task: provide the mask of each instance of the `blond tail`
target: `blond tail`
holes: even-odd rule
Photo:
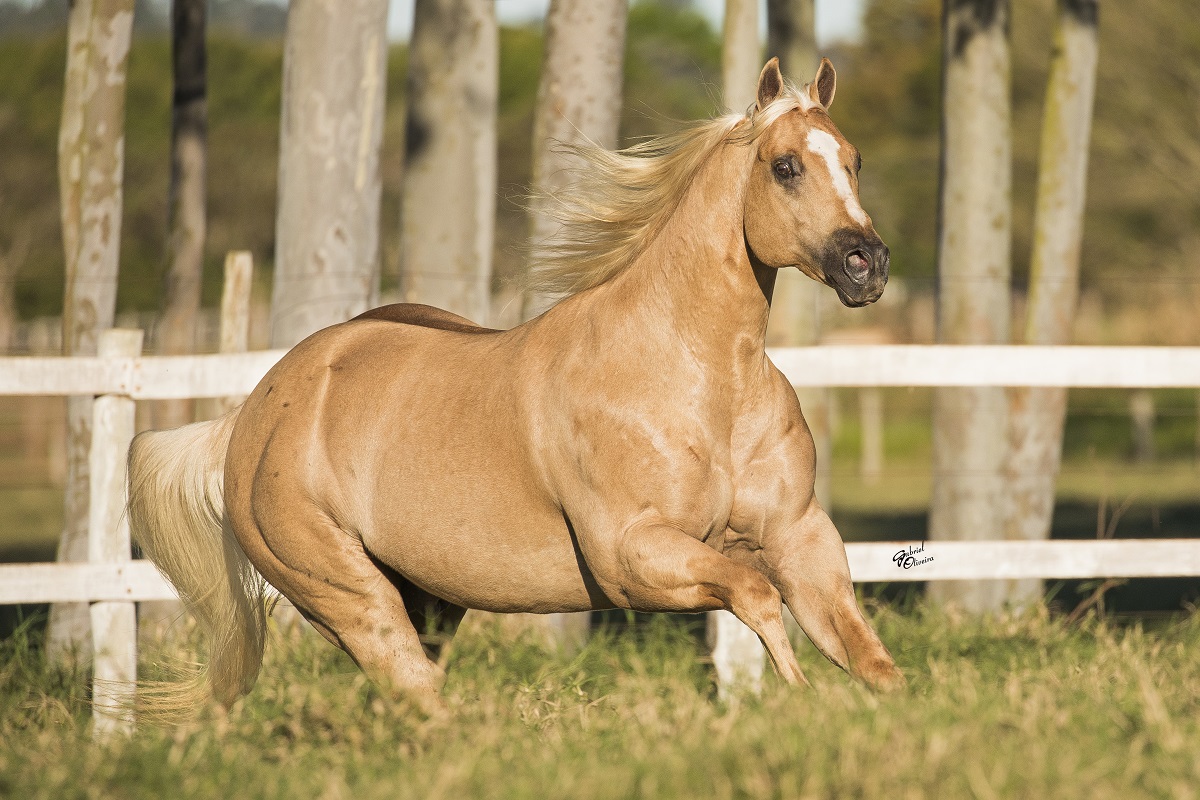
[[[262,664],[265,628],[265,583],[246,557],[224,519],[223,477],[226,452],[240,407],[219,418],[170,430],[141,433],[132,443],[128,464],[128,513],[133,538],[178,592],[186,608],[196,619],[208,644],[209,665],[192,679],[156,684],[139,692],[138,710],[170,716],[189,712],[212,696],[225,705],[251,690]]]

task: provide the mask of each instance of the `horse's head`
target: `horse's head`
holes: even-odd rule
[[[750,175],[743,218],[746,241],[753,258],[770,268],[796,267],[813,279],[833,287],[844,305],[858,307],[874,302],[881,296],[889,273],[889,253],[860,204],[858,196],[858,175],[861,159],[856,148],[843,137],[827,113],[835,93],[836,77],[832,64],[824,58],[813,81],[801,91],[786,86],[774,57],[760,74],[756,103],[751,112],[751,126],[765,126],[755,140],[756,158]]]

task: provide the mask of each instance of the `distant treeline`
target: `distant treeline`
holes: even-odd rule
[[[208,0],[208,20],[210,28],[216,31],[253,37],[279,37],[283,35],[286,23],[286,3],[261,0]],[[71,0],[0,0],[0,36],[26,36],[52,33],[63,29]],[[166,33],[170,26],[171,0],[135,0],[135,30],[139,33]]]
[[[1116,301],[1135,297],[1147,281],[1196,285],[1195,253],[1200,251],[1200,19],[1175,0],[1104,5],[1101,10],[1101,51],[1083,259],[1084,283]],[[830,52],[841,78],[832,116],[864,154],[863,203],[893,251],[893,271],[917,288],[933,286],[937,205],[940,51],[940,0],[870,0],[862,42],[838,46]],[[209,229],[205,302],[217,301],[220,258],[229,249],[253,249],[259,264],[269,268],[274,241],[283,6],[245,0],[212,3],[209,54]],[[61,305],[63,262],[59,225],[56,148],[62,91],[67,0],[48,0],[36,5],[0,3],[0,255],[11,249],[24,259],[17,277],[17,307],[22,317],[57,313]],[[143,1],[137,6],[142,18],[129,61],[124,218],[119,307],[144,310],[157,307],[166,251],[170,65],[163,4]],[[719,38],[703,17],[680,3],[641,2],[632,8],[629,26],[622,139],[627,143],[715,113],[719,96]],[[541,31],[533,27],[502,30],[496,281],[506,281],[519,271],[527,225],[521,205],[529,183],[532,113],[542,52]],[[1027,267],[1041,113],[1050,48],[1052,0],[1038,0],[1013,6],[1014,192],[1014,272],[1019,290]],[[397,260],[398,200],[402,165],[405,47],[396,44],[390,53],[384,149],[383,268],[386,286]]]

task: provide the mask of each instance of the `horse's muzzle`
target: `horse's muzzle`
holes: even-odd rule
[[[834,288],[843,304],[850,307],[860,307],[875,302],[881,296],[889,275],[890,263],[889,248],[875,235],[868,236],[858,232],[840,232],[835,238],[835,245],[827,252],[825,272],[828,283]]]

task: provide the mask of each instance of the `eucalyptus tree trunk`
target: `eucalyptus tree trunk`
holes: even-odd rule
[[[171,167],[168,204],[168,265],[162,295],[162,314],[157,344],[158,351],[165,354],[190,354],[196,351],[197,321],[200,308],[206,234],[207,107],[206,33],[207,0],[172,0],[172,108]],[[160,429],[174,428],[194,422],[196,411],[196,399],[161,400],[152,405],[153,428]],[[138,611],[139,631],[164,630],[168,621],[179,617],[182,606],[178,600],[140,603]]]
[[[410,46],[408,71],[405,169],[402,188],[400,285],[403,299],[444,308],[484,325],[489,320],[496,188],[496,118],[498,95],[498,29],[492,0],[417,0]]]
[[[558,228],[547,207],[553,195],[568,188],[572,169],[583,165],[560,145],[594,144],[611,150],[617,147],[623,85],[623,60],[628,6],[626,0],[551,0],[545,23],[545,50],[535,111],[532,160],[533,200],[531,211],[531,240],[534,246],[551,238]],[[561,646],[574,647],[587,638],[591,616],[587,612],[575,614],[551,614],[542,619],[549,636]],[[525,294],[522,318],[527,320],[547,309],[555,298],[537,294]]]
[[[1094,0],[1059,0],[1053,52],[1043,115],[1029,290],[1024,339],[1027,344],[1069,344],[1077,302],[1088,154],[1098,58],[1098,3]],[[1010,390],[1010,426],[1008,539],[1038,540],[1049,538],[1055,501],[1055,484],[1060,465],[1068,389],[1023,387]],[[1041,580],[1011,581],[1010,598],[1019,601],[1038,598],[1043,590]]]
[[[535,247],[553,236],[558,226],[548,211],[549,198],[569,187],[572,169],[581,165],[558,145],[592,143],[611,150],[617,147],[622,98],[623,62],[628,6],[626,0],[551,0],[545,23],[545,51],[535,111],[532,160],[533,200],[531,212],[531,239]],[[526,294],[521,318],[529,319],[545,310],[555,298]]]
[[[767,57],[778,56],[784,77],[801,86],[814,76],[819,60],[815,37],[815,0],[767,0]],[[775,346],[809,346],[818,344],[821,332],[819,308],[822,286],[795,269],[780,270],[775,283],[767,332],[768,344]],[[817,456],[816,495],[822,507],[828,511],[832,508],[830,472],[832,457],[832,442],[830,412],[830,390],[818,387],[797,387],[797,393],[803,414],[813,436]]]
[[[782,74],[799,86],[814,77],[819,62],[818,53],[815,37],[815,0],[767,0],[767,57],[779,57]]]
[[[174,0],[172,6],[172,59],[173,71],[171,176],[169,192],[169,264],[164,289],[159,351],[168,354],[188,354],[195,351],[197,318],[200,306],[206,226],[206,140],[207,118],[206,91],[206,0]],[[159,401],[155,428],[173,428],[193,421],[195,400]]]
[[[755,102],[758,76],[762,68],[758,24],[758,0],[726,0],[723,37],[722,68],[724,105],[733,112],[744,112]],[[720,695],[724,698],[734,686],[757,691],[760,686],[766,658],[765,649],[755,633],[727,610],[709,612],[707,626]]]
[[[289,6],[284,54],[276,247],[271,316],[271,346],[287,348],[317,330],[353,317],[373,305],[378,296],[379,258],[380,157],[387,60],[387,0],[292,0]]]
[[[938,342],[949,344],[1007,344],[1010,325],[1011,134],[1010,121],[1010,65],[1008,39],[1008,0],[945,0],[943,19],[943,89],[941,179],[938,252]],[[1005,538],[1005,470],[1008,406],[1003,387],[967,388],[936,388],[933,409],[933,489],[929,526],[930,540],[995,540]],[[970,611],[996,609],[1004,602],[1006,586],[1000,581],[932,582],[929,596],[961,604]]]
[[[724,103],[727,109],[737,112],[745,112],[755,100],[758,76],[762,68],[761,45],[759,38],[759,0],[726,0],[723,33],[722,56],[722,79]]]
[[[95,355],[100,332],[112,326],[115,310],[123,197],[124,117],[127,60],[132,32],[134,0],[75,0],[69,10],[66,73],[58,146],[59,178],[66,273],[63,312],[63,355]],[[88,464],[92,427],[92,400],[89,396],[68,398],[67,466],[64,526],[58,549],[59,561],[86,561],[87,555],[89,469]],[[71,652],[82,658],[91,654],[88,604],[59,604],[51,609],[47,643],[50,653],[59,657]]]

